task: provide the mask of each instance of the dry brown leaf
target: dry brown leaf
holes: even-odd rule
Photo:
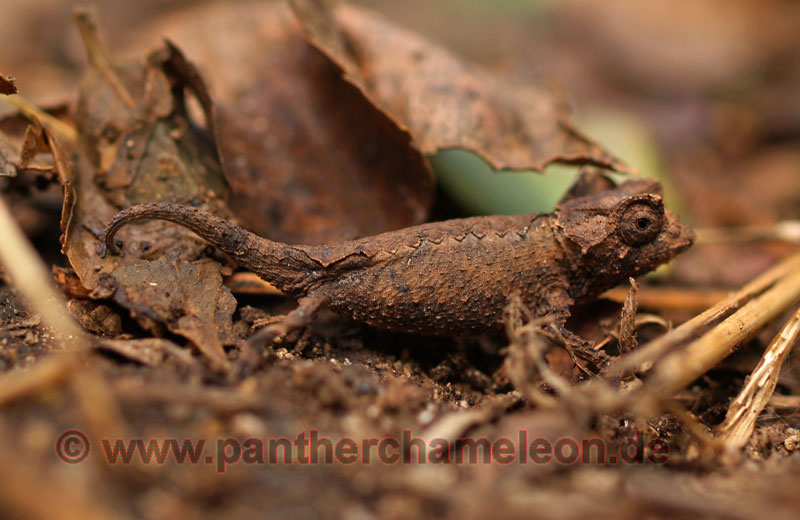
[[[148,25],[147,29],[131,40],[129,52],[141,48],[141,42],[167,36],[190,55],[209,83],[218,111],[220,153],[230,188],[229,203],[247,228],[263,236],[290,243],[316,243],[346,239],[417,224],[426,218],[434,195],[434,180],[424,157],[409,145],[410,137],[370,103],[359,91],[341,78],[335,66],[305,42],[296,20],[283,3],[249,2],[210,2],[170,13]]]
[[[259,71],[240,92],[234,107],[219,108],[220,152],[231,189],[230,204],[251,230],[261,235],[291,243],[315,243],[347,239],[412,225],[425,219],[434,194],[432,176],[422,155],[409,145],[410,137],[363,97],[359,91],[341,78],[335,66],[303,40],[295,22],[283,6],[277,6],[260,21],[270,28],[261,32],[258,57]]]
[[[339,22],[359,55],[371,60],[355,62],[370,69],[368,77],[346,53],[335,60],[313,48],[304,39],[297,20],[282,3],[242,2],[234,4],[215,2],[172,13],[157,21],[131,41],[132,48],[163,34],[179,44],[205,74],[218,105],[220,150],[232,190],[231,205],[248,228],[263,236],[286,242],[321,242],[366,235],[414,224],[426,219],[433,194],[432,177],[423,155],[447,147],[466,147],[489,158],[496,167],[521,168],[542,167],[551,161],[601,164],[623,170],[627,168],[573,128],[558,97],[538,88],[501,84],[478,69],[462,64],[443,50],[357,7],[341,7],[334,29],[340,31]],[[420,45],[432,58],[418,67],[414,60]]]
[[[41,153],[50,151],[45,139],[42,127],[38,122],[31,123],[29,119],[17,114],[13,114],[0,119],[0,176],[15,177],[22,177],[15,181],[19,187],[36,183],[40,185],[54,178],[55,170],[51,158]]]
[[[73,222],[65,226],[64,249],[76,273],[95,298],[110,298],[130,311],[143,327],[158,333],[162,327],[187,338],[201,351],[214,370],[225,371],[229,366],[223,346],[233,344],[232,317],[237,302],[222,284],[222,265],[203,256],[207,246],[191,233],[158,223],[132,227],[121,237],[126,246],[124,255],[102,258],[97,253],[98,234],[110,218],[120,209],[140,202],[166,199],[198,203],[222,216],[231,217],[221,197],[226,187],[213,148],[188,118],[184,104],[184,89],[204,88],[193,79],[184,77],[189,65],[176,48],[168,44],[165,48],[150,55],[146,66],[136,65],[124,69],[90,70],[81,89],[76,120],[87,155],[77,164],[77,200],[73,211],[65,211],[64,218]],[[135,103],[131,110],[127,96],[119,94],[124,90]],[[118,74],[119,81],[108,82],[109,74]],[[198,99],[209,99],[203,90]]]
[[[552,92],[542,87],[500,81],[481,69],[462,62],[443,49],[367,10],[342,4],[328,11],[324,2],[313,0],[289,0],[310,42],[339,66],[345,78],[414,138],[413,145],[426,155],[450,148],[463,148],[479,154],[496,169],[541,170],[550,163],[592,164],[624,172],[632,170],[578,130],[569,120],[565,104]]]

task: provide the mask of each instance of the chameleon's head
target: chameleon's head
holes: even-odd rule
[[[629,277],[643,274],[670,260],[691,246],[695,237],[691,228],[681,223],[677,215],[663,206],[661,185],[656,181],[650,180],[628,181],[615,189],[595,195],[570,200],[561,204],[556,208],[557,222],[568,247],[579,254],[573,275],[582,279],[578,285],[583,287],[581,296],[591,296],[624,281]]]

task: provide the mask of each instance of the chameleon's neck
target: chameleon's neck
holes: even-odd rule
[[[114,236],[121,227],[132,222],[147,219],[159,219],[173,222],[191,230],[217,248],[231,256],[239,266],[254,272],[286,293],[297,294],[304,292],[305,288],[314,278],[313,273],[319,270],[320,266],[312,260],[300,249],[287,244],[267,240],[212,214],[187,205],[168,203],[150,203],[130,207],[116,215],[109,223],[104,232],[103,241],[109,251],[118,255],[119,250],[114,241]]]

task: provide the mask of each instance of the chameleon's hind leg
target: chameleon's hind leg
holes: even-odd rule
[[[298,307],[284,316],[277,316],[266,326],[256,332],[240,345],[241,357],[236,367],[234,379],[240,380],[252,373],[262,362],[263,347],[274,340],[296,329],[304,327],[310,323],[318,309],[329,299],[321,293],[312,293],[298,300]]]
[[[281,337],[292,331],[310,324],[319,308],[327,302],[328,298],[324,294],[312,292],[298,300],[298,306],[292,311],[284,316],[277,317],[268,325],[254,333],[248,340],[251,347],[257,347],[265,345],[280,337]]]

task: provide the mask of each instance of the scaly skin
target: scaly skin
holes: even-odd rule
[[[352,241],[326,245],[288,245],[261,238],[229,222],[189,206],[164,203],[143,204],[121,211],[107,226],[103,240],[111,253],[120,253],[112,238],[119,228],[133,221],[154,218],[172,221],[188,228],[233,258],[243,268],[251,270],[286,293],[301,298],[297,309],[259,335],[262,339],[271,338],[308,323],[319,306],[326,305],[338,313],[379,328],[432,335],[470,334],[499,327],[507,297],[515,291],[540,316],[553,315],[555,327],[570,340],[576,339],[562,328],[572,304],[583,302],[628,279],[650,271],[691,246],[694,233],[662,206],[660,185],[653,181],[631,181],[613,190],[564,202],[552,213],[467,218],[425,224]]]

